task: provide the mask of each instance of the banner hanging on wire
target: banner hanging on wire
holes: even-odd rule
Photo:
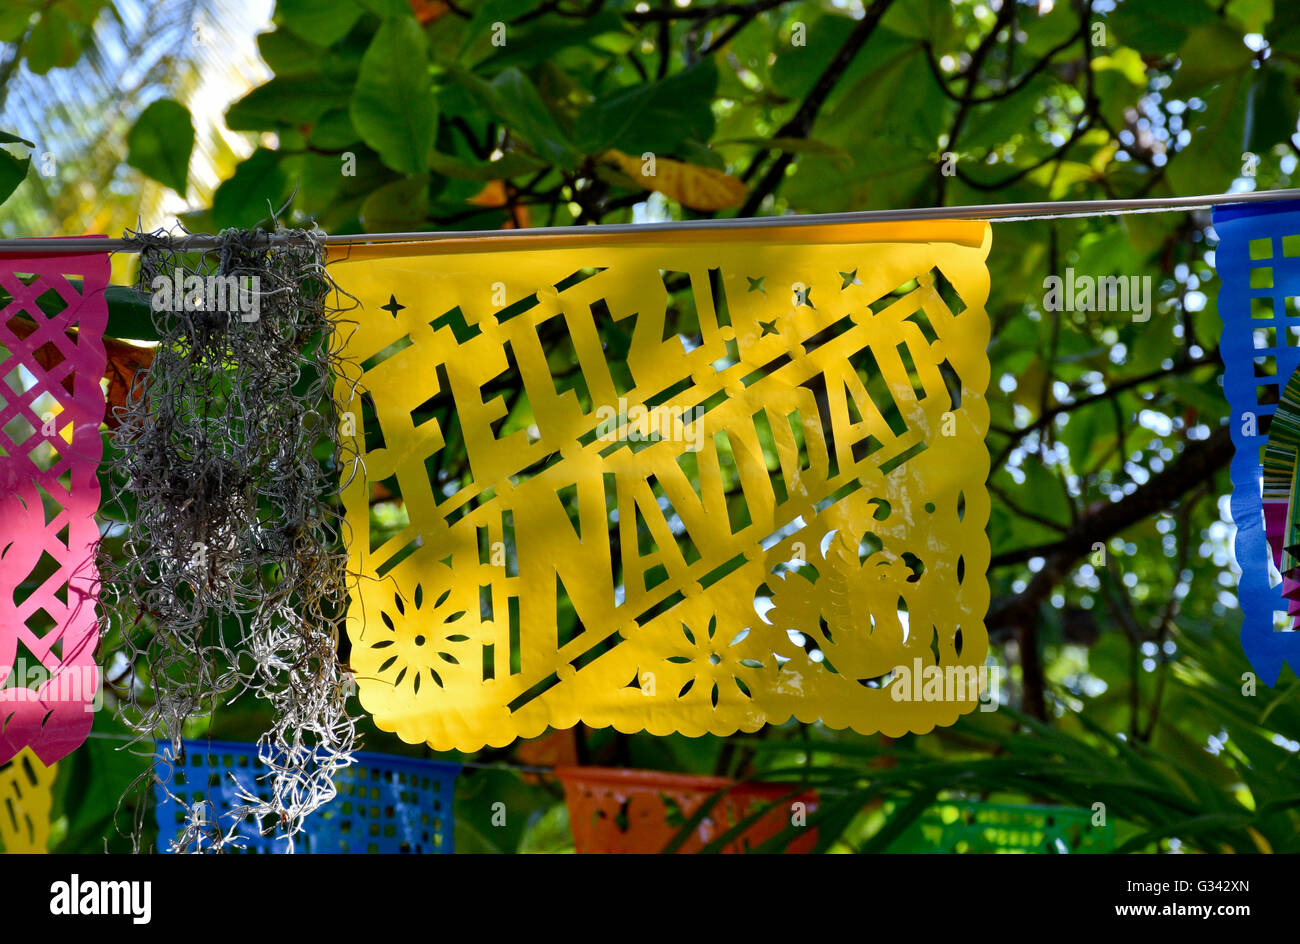
[[[670,850],[688,854],[705,850],[739,854],[758,850],[799,854],[813,852],[817,843],[816,828],[807,826],[808,815],[815,814],[820,803],[816,791],[789,784],[754,782],[737,783],[725,778],[653,771],[587,767],[558,767],[555,772],[563,787],[577,854],[655,854]],[[681,835],[687,821],[696,820],[688,836]]]
[[[1241,572],[1238,596],[1243,615],[1242,648],[1264,683],[1274,685],[1285,662],[1300,667],[1300,636],[1294,632],[1300,609],[1300,480],[1297,474],[1297,453],[1300,448],[1300,307],[1300,211],[1292,202],[1216,207],[1212,218],[1219,240],[1214,259],[1221,283],[1217,306],[1223,323],[1220,350],[1224,365],[1224,389],[1230,405],[1229,425],[1236,450],[1229,470],[1232,483],[1231,512],[1236,529],[1235,554]]]
[[[354,323],[340,325],[346,361],[336,395],[358,461],[344,470],[352,594],[347,624],[360,699],[382,728],[441,750],[473,750],[581,723],[635,732],[727,735],[790,719],[894,735],[948,724],[975,706],[986,651],[988,414],[987,223],[929,222],[619,237],[582,235],[362,247],[332,253],[332,275],[365,306]]]
[[[30,748],[24,748],[12,760],[0,764],[0,851],[9,854],[40,854],[48,851],[53,803],[52,790],[57,772],[57,765],[45,766]]]
[[[154,800],[158,853],[207,852],[229,848],[252,854],[450,854],[454,852],[454,793],[461,766],[453,763],[355,751],[350,764],[334,773],[335,796],[307,818],[296,839],[276,832],[242,814],[251,799],[270,800],[275,769],[265,761],[268,755],[256,744],[218,741],[184,740],[178,752],[168,743],[158,743]]]
[[[110,265],[106,254],[0,258],[0,481],[0,762],[7,761],[29,745],[44,764],[52,764],[85,742],[98,694],[98,672],[94,657],[98,639],[96,548],[100,533],[94,517],[101,497],[97,471],[102,452],[100,433],[106,402],[100,383],[106,362],[103,334],[107,321],[106,291]]]

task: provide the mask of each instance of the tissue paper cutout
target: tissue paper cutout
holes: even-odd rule
[[[1216,206],[1212,217],[1219,241],[1214,254],[1221,285],[1217,304],[1223,324],[1219,350],[1224,364],[1224,388],[1230,407],[1229,421],[1235,452],[1229,471],[1233,487],[1230,506],[1236,528],[1235,555],[1241,571],[1238,594],[1243,616],[1241,636],[1244,652],[1262,681],[1272,686],[1286,662],[1300,666],[1300,634],[1295,633],[1295,552],[1289,549],[1289,512],[1294,481],[1294,447],[1299,438],[1275,414],[1300,364],[1300,210],[1291,202]]]
[[[582,723],[633,732],[725,735],[795,718],[866,732],[925,732],[973,709],[986,652],[988,471],[987,223],[930,222],[603,236],[589,233],[354,247],[332,255],[331,274],[363,306],[340,325],[347,362],[336,391],[345,433],[360,459],[343,469],[353,585],[347,627],[361,702],[382,728],[441,750],[471,750]],[[402,504],[383,507],[389,527],[372,526],[370,504],[399,494]],[[463,449],[470,473],[462,479],[447,473]]]
[[[107,254],[0,258],[0,467],[0,687],[0,762],[8,761],[27,745],[49,766],[83,743],[91,727],[99,677],[94,657],[98,636],[94,551],[100,534],[94,518],[100,495],[97,470],[102,450],[99,428],[106,408],[101,384],[106,358],[102,335],[108,319],[104,293],[110,273]]]
[[[44,766],[31,749],[25,749],[10,761],[0,765],[0,850],[9,854],[46,853],[48,849],[52,803],[52,789],[57,771],[57,765]]]
[[[820,806],[816,792],[785,784],[748,782],[739,783],[723,778],[652,771],[586,767],[560,767],[554,772],[563,785],[577,854],[654,854],[662,852],[678,838],[683,826],[707,804],[709,808],[689,835],[674,850],[682,854],[695,853],[735,831],[736,835],[718,851],[726,853],[744,853],[757,850],[789,829],[796,810],[804,823]],[[815,827],[807,827],[771,851],[801,854],[812,852],[818,839]]]
[[[238,813],[250,796],[269,797],[271,768],[262,760],[256,743],[186,740],[178,753],[168,743],[158,744],[154,798],[155,820],[158,827],[157,852],[170,853],[190,813],[185,806],[200,811],[211,834],[234,831],[238,839],[229,846],[251,854],[448,854],[454,853],[454,795],[460,764],[355,751],[352,764],[340,770],[333,780],[338,794],[305,820],[304,828],[291,847],[284,836],[263,835],[257,822]],[[206,839],[188,851],[207,851],[211,848]]]

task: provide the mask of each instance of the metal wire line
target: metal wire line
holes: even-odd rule
[[[317,240],[327,246],[378,244],[394,242],[430,242],[442,240],[485,239],[584,234],[645,234],[676,231],[753,229],[860,223],[935,220],[983,220],[1000,223],[1050,219],[1097,217],[1141,213],[1180,212],[1209,209],[1218,205],[1289,200],[1300,200],[1300,189],[1276,190],[1184,197],[1036,202],[876,210],[846,212],[624,224],[597,224],[583,227],[556,226],[515,229],[470,230],[318,236]],[[98,237],[22,238],[0,239],[0,253],[137,252],[144,248],[138,239]],[[212,250],[221,247],[221,236],[198,234],[152,237],[150,245],[168,244],[184,251]],[[261,235],[267,246],[307,241],[300,234],[267,232]]]

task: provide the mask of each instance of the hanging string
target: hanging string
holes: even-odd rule
[[[1220,205],[1300,199],[1300,189],[1277,190],[1178,197],[1040,202],[895,209],[816,214],[792,214],[776,216],[574,226],[343,235],[314,234],[309,239],[329,246],[377,244],[392,242],[432,242],[442,240],[485,239],[584,234],[640,234],[694,230],[722,230],[930,220],[982,220],[1000,223],[1204,210]],[[221,248],[221,236],[187,233],[179,236],[143,234],[123,238],[89,237],[0,239],[0,253],[139,252],[148,246],[164,245],[176,251],[202,251]],[[268,246],[307,242],[309,238],[291,233],[266,233],[262,237]]]

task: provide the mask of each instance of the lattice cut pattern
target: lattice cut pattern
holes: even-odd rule
[[[892,845],[889,851],[899,853],[1036,853],[1060,854],[1113,852],[1115,847],[1114,824],[1093,825],[1094,814],[1090,810],[1038,805],[1012,805],[963,801],[938,803],[926,809]]]
[[[454,850],[453,811],[454,789],[461,765],[361,752],[356,752],[354,765],[343,770],[334,778],[337,796],[305,820],[305,833],[296,837],[294,852],[312,854],[451,854]],[[246,801],[240,796],[249,792],[263,797],[270,791],[266,779],[270,770],[259,758],[257,745],[226,742],[186,741],[177,759],[162,759],[171,749],[163,744],[156,770],[159,780],[154,790],[159,853],[167,853],[185,821],[186,809],[177,800],[182,800],[197,809],[211,829],[226,833],[238,820],[233,811]],[[281,854],[291,851],[285,839],[274,834],[262,836],[256,823],[242,818],[237,826],[236,840],[222,850],[255,854]]]
[[[0,851],[9,854],[47,853],[51,825],[52,791],[57,772],[57,765],[45,766],[30,748],[26,748],[10,761],[0,765]]]
[[[108,319],[105,292],[110,272],[107,254],[0,258],[0,483],[0,686],[0,761],[10,760],[28,745],[45,764],[52,764],[82,743],[90,730],[99,679],[94,658],[98,635],[94,552],[99,535],[94,517],[101,495],[96,471],[103,451],[99,432],[106,404],[100,383],[107,362],[102,335]]]
[[[769,840],[785,848],[773,850],[795,854],[812,852],[818,839],[814,828],[802,828],[819,803],[816,793],[788,785],[768,783],[738,783],[724,778],[621,769],[562,767],[554,771],[563,784],[577,854],[652,854],[665,851],[703,807],[708,807],[688,836],[674,848],[679,853],[695,853],[713,845],[722,853],[743,853],[756,850]],[[793,840],[775,839],[797,823]]]
[[[341,325],[348,365],[337,389],[345,429],[362,461],[343,470],[354,586],[347,622],[360,698],[380,727],[439,750],[474,750],[578,723],[659,734],[725,735],[791,719],[895,735],[949,724],[976,704],[975,689],[940,699],[914,700],[894,685],[899,665],[975,670],[986,656],[988,409],[986,223],[772,229],[759,233],[557,238],[354,249],[330,270],[364,306],[353,325]]]
[[[1300,214],[1290,202],[1216,207],[1213,222],[1220,241],[1214,256],[1221,284],[1217,305],[1223,324],[1220,349],[1224,365],[1224,388],[1230,407],[1230,429],[1236,451],[1229,470],[1233,488],[1230,506],[1236,529],[1235,554],[1241,573],[1238,594],[1243,616],[1242,643],[1245,654],[1265,684],[1274,684],[1285,662],[1300,668],[1300,633],[1295,632],[1297,581],[1287,576],[1288,510],[1295,483],[1294,436],[1273,436],[1287,431],[1274,420],[1285,390],[1300,368]],[[1265,458],[1271,444],[1273,475],[1265,476]],[[1285,459],[1288,443],[1292,446],[1289,462]]]

